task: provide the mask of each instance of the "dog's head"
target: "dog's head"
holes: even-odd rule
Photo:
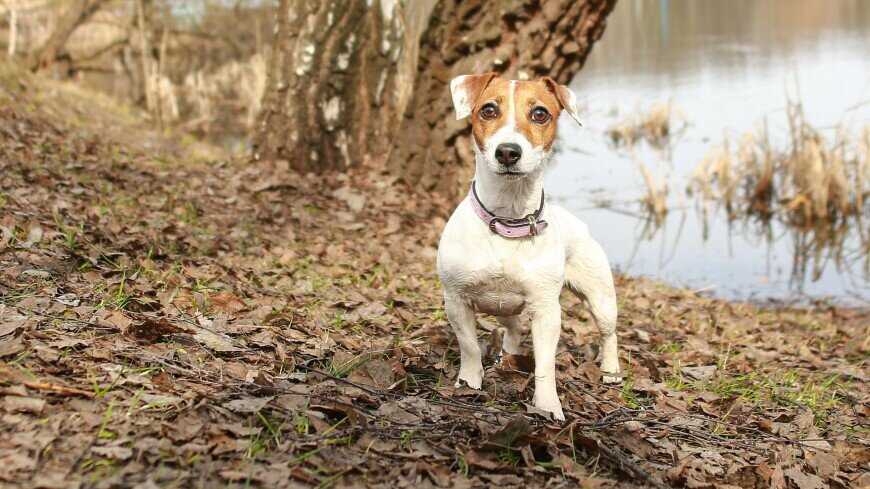
[[[517,179],[544,167],[549,158],[556,135],[556,126],[560,114],[563,109],[579,124],[575,96],[571,90],[548,77],[535,81],[513,81],[501,79],[494,72],[485,74],[458,76],[451,81],[450,87],[457,120],[471,115],[472,137],[477,158],[484,161],[490,171],[509,179]]]

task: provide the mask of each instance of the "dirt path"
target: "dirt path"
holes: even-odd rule
[[[324,179],[293,174],[283,164],[249,165],[231,160],[191,163],[190,145],[168,143],[130,116],[100,115],[80,94],[6,73],[0,80],[0,469],[0,487],[577,487],[673,486],[700,487],[867,487],[870,461],[867,310],[773,310],[713,300],[651,282],[619,276],[621,362],[629,375],[623,387],[602,386],[594,360],[596,333],[581,305],[566,294],[563,339],[558,359],[559,385],[569,422],[562,425],[548,421],[531,410],[530,358],[516,355],[495,368],[490,354],[484,391],[452,388],[459,355],[446,323],[434,270],[434,246],[444,221],[444,206],[364,175]],[[492,351],[500,335],[484,320],[480,338]],[[70,121],[78,106],[88,117]]]

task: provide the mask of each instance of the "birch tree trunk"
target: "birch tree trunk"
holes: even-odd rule
[[[453,196],[471,173],[471,150],[467,140],[467,121],[455,121],[448,89],[449,80],[456,75],[494,71],[519,79],[548,75],[566,84],[582,66],[594,42],[603,34],[605,20],[617,0],[281,0],[278,7],[276,33],[261,114],[254,134],[254,159],[287,159],[296,170],[321,172],[363,165],[376,170],[389,170],[404,181]]]

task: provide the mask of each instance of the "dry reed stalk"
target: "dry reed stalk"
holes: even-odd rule
[[[656,179],[643,162],[638,162],[639,168],[645,183],[646,189],[646,193],[642,199],[648,211],[656,223],[661,223],[668,212],[667,203],[668,187],[665,179]]]
[[[701,164],[696,167],[690,180],[690,191],[699,192],[705,200],[717,200],[723,202],[730,213],[734,202],[739,182],[735,174],[736,170],[735,161],[729,148],[730,142],[726,139],[721,147],[716,147],[707,154]],[[741,144],[741,151],[750,141],[744,139],[745,143]]]
[[[611,126],[606,132],[615,146],[633,147],[639,140],[645,140],[652,146],[656,148],[664,148],[669,144],[671,136],[675,133],[676,123],[685,120],[670,102],[653,104],[648,111],[641,111]],[[686,127],[683,121],[682,127]]]

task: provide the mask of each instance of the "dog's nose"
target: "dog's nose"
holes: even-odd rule
[[[507,166],[511,166],[515,164],[520,160],[522,153],[521,147],[517,144],[513,143],[504,143],[498,145],[495,152],[496,160],[503,165]]]

